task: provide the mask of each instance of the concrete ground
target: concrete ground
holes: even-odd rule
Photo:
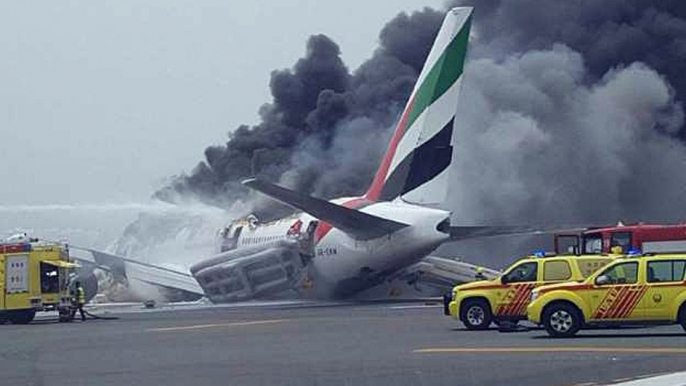
[[[686,370],[686,335],[679,326],[634,329],[583,331],[578,338],[561,340],[549,339],[543,330],[502,334],[496,330],[477,332],[465,331],[451,318],[443,316],[441,305],[407,304],[371,304],[367,305],[291,303],[285,304],[274,303],[263,305],[201,308],[187,307],[178,310],[145,312],[117,311],[118,320],[93,320],[61,324],[47,320],[39,320],[30,325],[0,325],[3,342],[0,357],[2,384],[34,385],[53,384],[67,378],[70,385],[304,385],[537,385],[546,386],[612,382],[659,373]]]

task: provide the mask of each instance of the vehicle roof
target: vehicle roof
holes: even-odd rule
[[[651,254],[631,256],[626,256],[625,260],[626,259],[635,259],[656,260],[663,260],[682,259],[686,259],[686,253],[665,253],[663,254]]]
[[[536,261],[543,261],[567,260],[571,259],[576,260],[580,260],[605,259],[611,259],[617,257],[607,254],[588,254],[584,255],[564,254],[558,255],[550,255],[542,257],[532,256],[527,256],[520,259],[516,262],[527,261],[525,260]]]
[[[664,254],[657,254],[635,255],[620,255],[616,257],[615,261],[612,262],[613,264],[619,262],[640,261],[641,260],[651,261],[670,260],[686,260],[686,253],[666,253]]]
[[[609,231],[628,231],[643,230],[666,229],[671,229],[686,228],[686,224],[671,224],[667,225],[653,224],[638,224],[624,225],[606,226],[595,228],[591,228],[583,232],[584,234],[588,234]]]

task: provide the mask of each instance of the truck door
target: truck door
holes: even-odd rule
[[[642,299],[642,306],[645,311],[645,318],[649,320],[668,320],[672,318],[671,311],[671,307],[676,297],[683,291],[684,277],[686,266],[686,260],[660,260],[660,261],[647,261],[646,292]]]
[[[496,309],[496,316],[503,316],[520,317],[525,315],[527,305],[530,300],[531,291],[535,288],[538,280],[538,271],[539,263],[530,261],[517,265],[505,274],[502,278],[503,287],[496,293],[497,304]]]
[[[5,308],[5,277],[6,279],[5,272],[5,256],[1,254],[0,255],[0,310],[6,309]]]
[[[59,285],[60,281],[59,274],[59,267],[45,262],[41,262],[39,266],[40,266],[40,282],[41,294],[52,294],[60,292]]]
[[[587,300],[591,306],[591,320],[640,319],[643,317],[643,312],[640,302],[642,294],[641,291],[646,286],[640,284],[638,279],[639,275],[639,265],[638,261],[630,261],[608,267],[596,280],[592,288],[586,292]]]

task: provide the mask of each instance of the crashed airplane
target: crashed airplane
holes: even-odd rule
[[[84,250],[90,257],[81,257],[117,276],[152,284],[192,297],[202,295],[217,303],[278,296],[286,292],[305,298],[346,298],[381,289],[393,295],[398,283],[422,291],[427,297],[441,294],[458,282],[473,280],[475,267],[465,263],[428,255],[446,241],[502,234],[504,229],[493,227],[452,226],[449,212],[437,208],[447,195],[449,167],[453,161],[453,132],[470,32],[472,8],[454,8],[448,12],[407,103],[371,185],[364,195],[327,201],[306,195],[257,179],[245,180],[244,185],[299,210],[295,215],[262,224],[255,216],[246,216],[220,231],[219,238],[219,254],[190,266],[190,273],[176,271],[92,250]],[[497,273],[486,270],[487,277]]]

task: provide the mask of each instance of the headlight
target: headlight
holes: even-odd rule
[[[452,300],[454,301],[456,300],[458,291],[456,290],[455,289],[452,293]]]
[[[530,301],[532,302],[536,300],[539,296],[539,292],[538,290],[534,290],[531,292]]]

